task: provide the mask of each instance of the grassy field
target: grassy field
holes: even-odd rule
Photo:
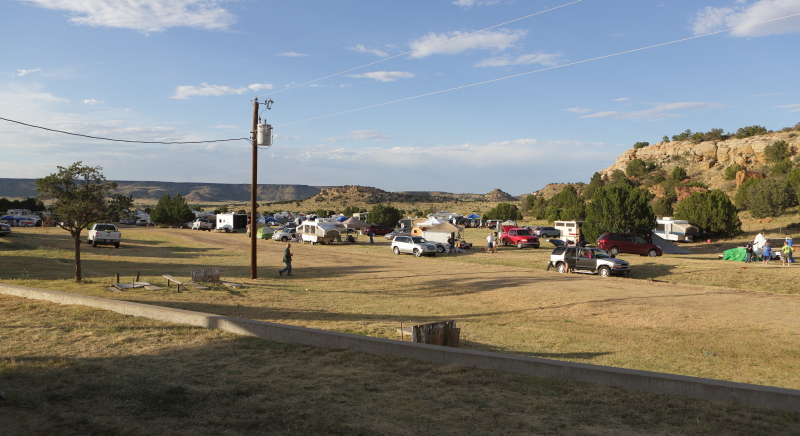
[[[532,434],[553,435],[783,435],[800,434],[800,413],[624,390],[365,354],[353,351],[290,345],[216,331],[176,325],[78,306],[67,306],[0,295],[0,391],[6,399],[0,401],[0,435],[205,435],[264,434],[461,435]]]
[[[622,256],[633,263],[632,279],[563,275],[545,271],[549,249],[501,248],[499,254],[486,254],[477,249],[463,254],[430,258],[392,255],[384,238],[372,244],[321,246],[295,245],[295,277],[278,277],[283,243],[259,241],[259,280],[249,280],[248,240],[241,234],[222,234],[185,230],[124,227],[122,248],[83,246],[85,284],[72,284],[72,251],[67,233],[57,229],[22,229],[9,238],[0,238],[0,250],[8,256],[0,265],[0,280],[9,283],[148,303],[192,310],[400,340],[397,331],[401,326],[451,319],[458,321],[465,347],[525,355],[800,389],[800,345],[800,303],[796,283],[800,266],[749,266],[715,259],[723,246],[696,243],[694,255],[654,258]],[[177,293],[172,290],[113,293],[104,290],[118,271],[125,282],[140,272],[142,279],[164,287],[162,273],[187,278],[192,269],[219,267],[223,278],[248,285],[239,291],[225,288]],[[468,230],[467,239],[480,243],[487,231]]]

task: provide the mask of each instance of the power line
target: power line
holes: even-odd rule
[[[566,67],[617,56],[682,42],[727,32],[739,29],[763,24],[784,19],[800,16],[800,13],[782,17],[744,25],[704,34],[672,41],[606,55],[560,65],[508,76],[451,88],[386,102],[349,110],[293,122],[274,126],[275,127],[281,127],[349,113],[396,103],[462,89],[532,74]]]
[[[116,139],[86,135],[63,131],[25,123],[5,118],[0,117],[0,120],[2,120],[30,127],[44,130],[58,133],[94,139],[118,142],[148,144],[192,144],[213,143],[235,141],[250,138],[240,138],[216,140],[202,141],[167,142],[159,141],[139,141]]]
[[[450,38],[440,42],[402,53],[386,58],[356,67],[333,74],[309,81],[282,89],[268,95],[272,95],[281,92],[299,87],[356,70],[383,62],[420,51],[461,38],[476,34],[488,30],[518,21],[568,6],[577,3],[584,1],[582,0],[576,0],[559,6],[558,6],[498,24],[482,29]]]

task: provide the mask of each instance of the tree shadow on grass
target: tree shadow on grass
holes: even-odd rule
[[[613,352],[608,351],[594,352],[571,352],[565,353],[543,352],[528,352],[516,350],[512,351],[499,347],[488,344],[466,340],[461,342],[464,348],[508,354],[557,360],[573,359],[590,360],[607,355],[616,354]]]

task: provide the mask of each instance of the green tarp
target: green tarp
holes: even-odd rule
[[[746,249],[743,247],[739,247],[735,248],[729,249],[723,252],[723,260],[740,261],[746,261]]]

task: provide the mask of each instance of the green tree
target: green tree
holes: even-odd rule
[[[644,161],[638,158],[632,160],[627,164],[625,174],[630,177],[640,178],[646,176],[646,165]]]
[[[666,135],[664,135],[662,139],[662,142],[666,143],[670,142],[670,138]]]
[[[791,151],[789,147],[788,143],[782,140],[778,140],[772,144],[765,147],[764,152],[767,158],[767,161],[771,163],[776,163],[788,159],[791,155]]]
[[[535,199],[534,203],[530,210],[531,217],[538,220],[545,219],[548,205],[548,201],[542,196],[538,194]]]
[[[115,193],[110,195],[108,202],[109,208],[108,215],[104,220],[111,222],[115,222],[121,218],[128,218],[132,217],[135,211],[133,203],[133,196],[126,196],[123,194]]]
[[[796,195],[785,182],[775,179],[765,179],[749,188],[747,192],[747,207],[753,217],[758,219],[778,216],[782,213],[784,209],[794,204],[796,200]]]
[[[483,219],[492,219],[504,221],[509,220],[521,220],[523,217],[521,212],[516,205],[509,203],[500,203],[483,215]]]
[[[692,134],[691,130],[688,129],[682,133],[678,135],[673,135],[672,138],[673,141],[684,141],[689,140]]]
[[[800,191],[800,168],[795,168],[788,172],[785,179],[787,184],[795,191]]]
[[[75,274],[74,279],[79,284],[82,280],[80,249],[81,235],[82,230],[87,228],[90,223],[105,220],[110,212],[109,197],[118,186],[115,182],[106,180],[101,172],[103,168],[99,167],[84,166],[80,161],[68,167],[57,166],[58,172],[35,180],[41,200],[54,199],[52,210],[62,221],[60,227],[68,231],[72,235],[74,246]]]
[[[737,173],[743,169],[741,165],[737,164],[735,164],[726,168],[724,174],[724,179],[727,180],[734,180],[736,176],[736,172]]]
[[[763,126],[753,125],[754,126],[749,126],[738,129],[735,135],[737,139],[760,135],[767,133],[767,129]]]
[[[654,214],[658,217],[671,217],[674,212],[672,199],[667,197],[660,197],[656,202],[653,207]]]
[[[646,147],[650,145],[649,142],[638,142],[634,144],[634,148],[637,149]]]
[[[792,162],[788,159],[783,159],[773,164],[770,169],[770,174],[776,176],[787,174],[793,167]]]
[[[560,193],[550,199],[547,210],[544,217],[549,221],[562,220],[582,220],[585,216],[585,203],[578,193],[576,188],[571,185],[566,185]],[[626,179],[623,174],[623,178]]]
[[[681,166],[676,166],[673,170],[670,176],[670,179],[679,182],[689,177],[685,169]]]
[[[402,216],[399,210],[390,205],[376,204],[369,210],[368,218],[371,223],[383,225],[389,227],[395,227]]]
[[[719,190],[714,190],[707,192],[696,192],[678,204],[674,218],[686,220],[700,228],[702,234],[713,237],[730,237],[741,233],[741,222],[736,208],[725,193]]]
[[[359,208],[356,206],[348,206],[343,210],[342,215],[349,217],[350,217],[354,216],[352,215],[359,212]]]
[[[739,187],[734,198],[734,203],[738,208],[749,209],[749,189],[763,180],[764,179],[751,178],[742,183]]]
[[[195,218],[182,196],[178,193],[174,197],[170,197],[169,194],[164,194],[151,212],[151,221],[170,226],[179,226],[183,223],[191,221]]]
[[[591,201],[586,208],[586,219],[582,229],[587,240],[594,241],[604,232],[625,233],[631,233],[641,236],[647,237],[656,226],[656,219],[652,208],[649,203],[648,195],[641,189],[630,187],[597,188]]]
[[[592,198],[595,190],[599,187],[605,186],[603,181],[602,177],[599,172],[595,172],[592,177],[589,184],[584,187],[582,194],[585,198]]]

